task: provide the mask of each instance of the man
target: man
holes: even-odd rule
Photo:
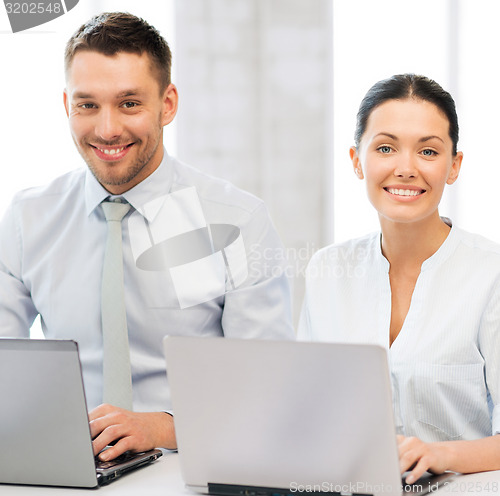
[[[130,14],[112,13],[94,17],[74,34],[67,44],[65,56],[66,83],[64,102],[74,142],[89,168],[68,173],[46,186],[18,193],[0,225],[0,335],[27,337],[34,318],[39,313],[46,338],[76,339],[79,344],[95,454],[114,441],[115,445],[100,455],[103,460],[112,459],[127,450],[143,451],[154,447],[176,448],[173,418],[169,413],[170,401],[162,348],[163,335],[192,335],[284,339],[292,338],[289,289],[280,260],[275,260],[281,245],[262,202],[224,181],[207,176],[168,156],[162,145],[164,127],[175,118],[179,94],[170,80],[171,53],[165,41],[152,26]]]

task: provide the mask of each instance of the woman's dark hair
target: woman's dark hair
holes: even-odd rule
[[[67,74],[75,55],[79,51],[95,51],[111,57],[119,52],[134,53],[141,55],[146,52],[151,60],[153,69],[160,85],[160,92],[164,91],[171,81],[171,65],[172,55],[167,43],[157,30],[144,20],[129,13],[117,12],[111,12],[95,16],[79,28],[73,35],[67,43],[65,53],[65,69]]]
[[[387,79],[382,80],[373,85],[362,100],[357,116],[357,121],[355,135],[355,144],[357,148],[366,129],[368,119],[374,109],[389,100],[403,100],[412,98],[427,101],[433,104],[445,114],[449,122],[449,134],[453,144],[453,154],[456,155],[459,136],[459,127],[455,104],[452,96],[433,80],[424,76],[412,74],[403,74],[401,75],[395,75]]]

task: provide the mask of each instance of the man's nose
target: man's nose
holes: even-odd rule
[[[113,109],[101,108],[101,109],[97,118],[96,126],[95,130],[96,136],[106,141],[112,141],[120,136],[123,128],[120,117]]]

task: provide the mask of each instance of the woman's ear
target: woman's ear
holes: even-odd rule
[[[364,175],[362,169],[361,163],[359,158],[358,151],[356,147],[352,146],[349,151],[351,160],[352,162],[354,171],[356,175],[359,179],[364,179]]]
[[[461,165],[463,158],[463,153],[458,151],[454,158],[446,183],[450,185],[454,183],[458,177],[460,171]]]

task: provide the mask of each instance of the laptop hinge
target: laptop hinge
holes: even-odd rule
[[[222,496],[297,496],[298,491],[289,489],[291,488],[273,488],[261,486],[235,485],[235,484],[208,483],[208,494]],[[319,491],[309,491],[312,493],[317,494],[337,496],[343,496],[344,493],[317,490]],[[352,493],[352,496],[372,496],[374,495]]]

